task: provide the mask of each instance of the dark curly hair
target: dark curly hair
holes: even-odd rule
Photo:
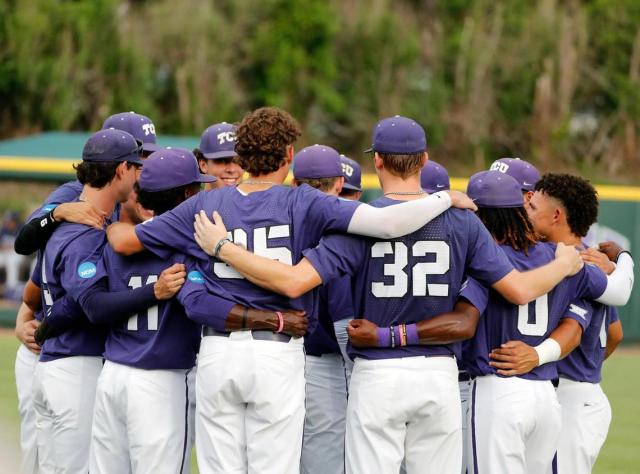
[[[200,183],[192,183],[162,191],[152,192],[142,190],[137,181],[133,186],[137,194],[137,201],[146,209],[153,211],[155,216],[160,215],[172,209],[183,202],[189,197],[197,193],[201,187]]]
[[[237,163],[252,176],[274,172],[280,168],[286,157],[287,146],[292,145],[301,134],[300,126],[294,118],[284,110],[274,107],[263,107],[247,114],[239,124],[236,133],[236,141],[235,150],[238,156]]]
[[[587,180],[578,176],[566,174],[553,173],[549,173],[542,176],[542,177],[535,186],[535,190],[543,193],[550,197],[557,199],[563,206],[567,214],[567,220],[572,233],[580,237],[584,237],[593,223],[596,222],[598,215],[598,199],[597,192],[593,185]]]
[[[508,208],[487,208],[479,207],[477,215],[498,243],[510,245],[516,250],[522,250],[527,256],[529,247],[535,245],[537,241],[535,232],[526,212],[524,207]]]

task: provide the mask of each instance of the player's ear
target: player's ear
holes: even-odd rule
[[[377,152],[375,152],[374,155],[374,166],[376,170],[381,170],[384,166],[383,160]]]
[[[345,178],[342,176],[337,178],[334,184],[335,190],[336,190],[336,194],[339,195],[342,191],[344,184]]]
[[[286,156],[287,164],[291,164],[293,160],[294,154],[294,150],[293,145],[287,145],[286,150]]]
[[[421,162],[421,167],[424,167],[428,160],[429,159],[428,154],[426,151],[423,154],[423,158]]]

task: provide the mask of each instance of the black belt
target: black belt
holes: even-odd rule
[[[267,330],[251,330],[251,333],[254,340],[260,340],[280,342],[288,343],[291,339],[290,335],[279,333],[275,333],[271,331]],[[203,326],[203,336],[208,336],[229,337],[230,333],[226,332],[222,332],[208,326]]]
[[[552,385],[556,388],[558,388],[559,384],[559,378],[553,378],[555,379],[551,379],[551,381]]]
[[[459,382],[463,382],[470,381],[472,378],[470,374],[466,372],[462,371],[458,373],[458,380]]]

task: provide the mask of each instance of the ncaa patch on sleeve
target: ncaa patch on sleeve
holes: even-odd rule
[[[204,278],[202,274],[198,271],[195,271],[195,270],[188,273],[188,280],[194,283],[200,284],[204,284]]]
[[[77,273],[80,278],[85,279],[93,278],[96,274],[97,270],[96,265],[91,262],[83,262],[78,266]]]

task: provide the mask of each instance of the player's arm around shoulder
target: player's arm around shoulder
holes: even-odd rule
[[[117,222],[108,226],[106,230],[109,243],[114,250],[116,252],[123,255],[131,255],[144,250],[144,247],[136,234],[134,225],[127,223]]]

